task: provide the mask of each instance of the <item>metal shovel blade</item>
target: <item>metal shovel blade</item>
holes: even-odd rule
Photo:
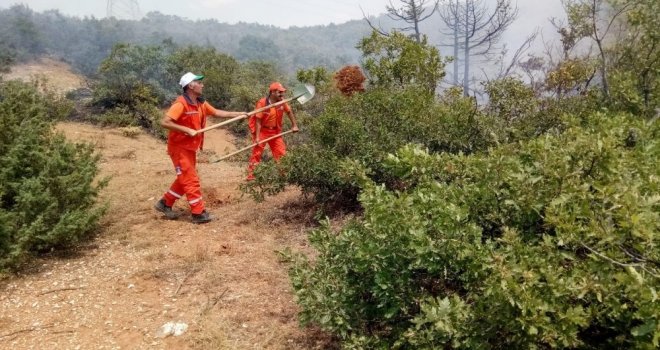
[[[315,93],[315,88],[313,85],[307,84],[300,84],[294,88],[294,91],[293,96],[297,96],[295,99],[301,104],[303,104],[310,100],[314,97]]]

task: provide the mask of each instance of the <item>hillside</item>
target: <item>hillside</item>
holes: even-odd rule
[[[164,220],[152,207],[175,177],[163,143],[145,134],[129,137],[119,129],[105,129],[78,123],[62,123],[56,128],[74,142],[91,142],[102,155],[102,176],[111,176],[111,181],[102,196],[109,208],[97,238],[74,250],[52,255],[33,262],[30,269],[0,281],[0,347],[15,349],[47,348],[52,349],[193,349],[306,349],[327,347],[327,338],[315,332],[298,328],[297,313],[285,267],[279,262],[277,251],[286,248],[307,250],[306,232],[311,213],[301,204],[299,192],[293,189],[259,204],[241,195],[237,188],[244,178],[244,163],[202,163],[199,167],[205,198],[216,220],[201,226],[190,224],[187,214],[175,221]],[[206,147],[219,155],[232,149],[232,137],[221,129],[208,133]],[[162,338],[155,336],[160,327],[169,321],[186,323],[190,328],[181,336]],[[33,63],[36,70],[49,72],[49,81],[60,82],[70,73],[66,66]],[[178,203],[175,210],[187,211],[185,203]],[[14,67],[14,74],[25,67]]]

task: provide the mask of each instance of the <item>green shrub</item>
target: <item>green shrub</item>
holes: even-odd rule
[[[401,186],[394,192],[368,178],[362,163],[345,164],[344,174],[365,189],[359,194],[365,217],[350,222],[337,232],[328,223],[311,234],[310,240],[319,253],[312,260],[300,254],[290,254],[292,279],[304,324],[316,324],[342,338],[345,348],[478,349],[580,348],[585,349],[651,349],[660,346],[660,306],[657,295],[660,288],[660,205],[657,158],[660,153],[657,121],[644,122],[633,117],[595,114],[585,119],[566,120],[566,131],[558,136],[548,135],[529,141],[495,148],[488,154],[458,155],[431,155],[419,148],[408,146],[386,159],[382,172],[401,181]]]
[[[99,79],[93,88],[94,99],[93,104],[104,108],[127,107],[131,110],[138,102],[149,102],[160,106],[177,95],[174,89],[176,82],[168,73],[168,56],[165,48],[160,46],[141,46],[125,44],[116,44],[109,56],[102,61],[99,67]]]
[[[16,52],[8,45],[0,39],[0,73],[4,73],[9,72],[11,66],[16,60]]]
[[[441,58],[438,49],[429,44],[425,35],[419,43],[402,33],[394,32],[386,37],[374,30],[371,35],[362,39],[358,46],[365,58],[364,66],[371,84],[382,87],[393,88],[400,88],[413,85],[424,89],[431,93],[435,92],[437,85],[445,75],[444,68],[446,61]]]
[[[118,127],[137,126],[137,121],[134,116],[131,112],[128,107],[122,106],[124,107],[117,107],[107,110],[102,114],[92,116],[91,119],[93,122],[98,124],[102,126],[114,126]]]
[[[177,94],[181,94],[181,89],[178,83],[180,76],[189,71],[204,75],[204,97],[214,106],[221,109],[226,109],[231,100],[231,92],[232,86],[236,83],[237,77],[240,71],[240,64],[232,57],[223,53],[217,52],[214,48],[197,47],[192,46],[176,50],[173,54],[168,57],[168,65],[167,70],[172,78],[169,85],[176,88]]]
[[[99,191],[105,185],[105,181],[95,182],[98,171],[97,165],[99,158],[90,145],[72,144],[66,141],[63,135],[54,133],[52,129],[53,123],[66,117],[70,111],[70,105],[49,99],[28,85],[14,81],[0,84],[0,107],[4,112],[0,122],[0,162],[3,166],[0,170],[0,269],[14,267],[32,254],[68,246],[91,234],[104,210],[94,204]]]

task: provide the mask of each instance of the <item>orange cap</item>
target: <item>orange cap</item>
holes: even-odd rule
[[[282,92],[286,91],[286,90],[282,84],[278,82],[274,82],[270,84],[269,91],[282,91]]]

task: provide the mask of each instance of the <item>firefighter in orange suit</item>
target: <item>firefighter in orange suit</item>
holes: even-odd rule
[[[295,133],[299,131],[294,113],[288,103],[284,103],[261,113],[256,114],[249,119],[249,126],[251,133],[253,142],[257,143],[261,140],[274,136],[282,132],[282,126],[283,114],[286,113],[291,121],[292,129]],[[277,161],[286,154],[286,146],[282,137],[277,137],[264,143],[260,144],[253,148],[248,167],[248,175],[247,180],[254,180],[253,171],[260,161],[266,144],[268,144],[274,159]],[[283,100],[286,90],[282,84],[278,82],[273,82],[269,87],[269,92],[268,96],[261,99],[257,102],[255,110]]]
[[[245,112],[230,112],[216,109],[201,97],[204,86],[202,82],[204,75],[198,75],[188,72],[182,76],[179,83],[183,90],[183,94],[176,99],[164,116],[161,122],[162,126],[169,130],[167,150],[172,160],[176,173],[176,178],[169,189],[155,205],[155,209],[163,213],[168,219],[174,219],[178,216],[171,209],[175,201],[185,195],[190,207],[193,223],[205,223],[211,221],[211,217],[205,207],[201,191],[199,178],[196,169],[196,159],[197,151],[203,148],[204,134],[197,131],[205,127],[207,116],[230,118],[246,114]]]

